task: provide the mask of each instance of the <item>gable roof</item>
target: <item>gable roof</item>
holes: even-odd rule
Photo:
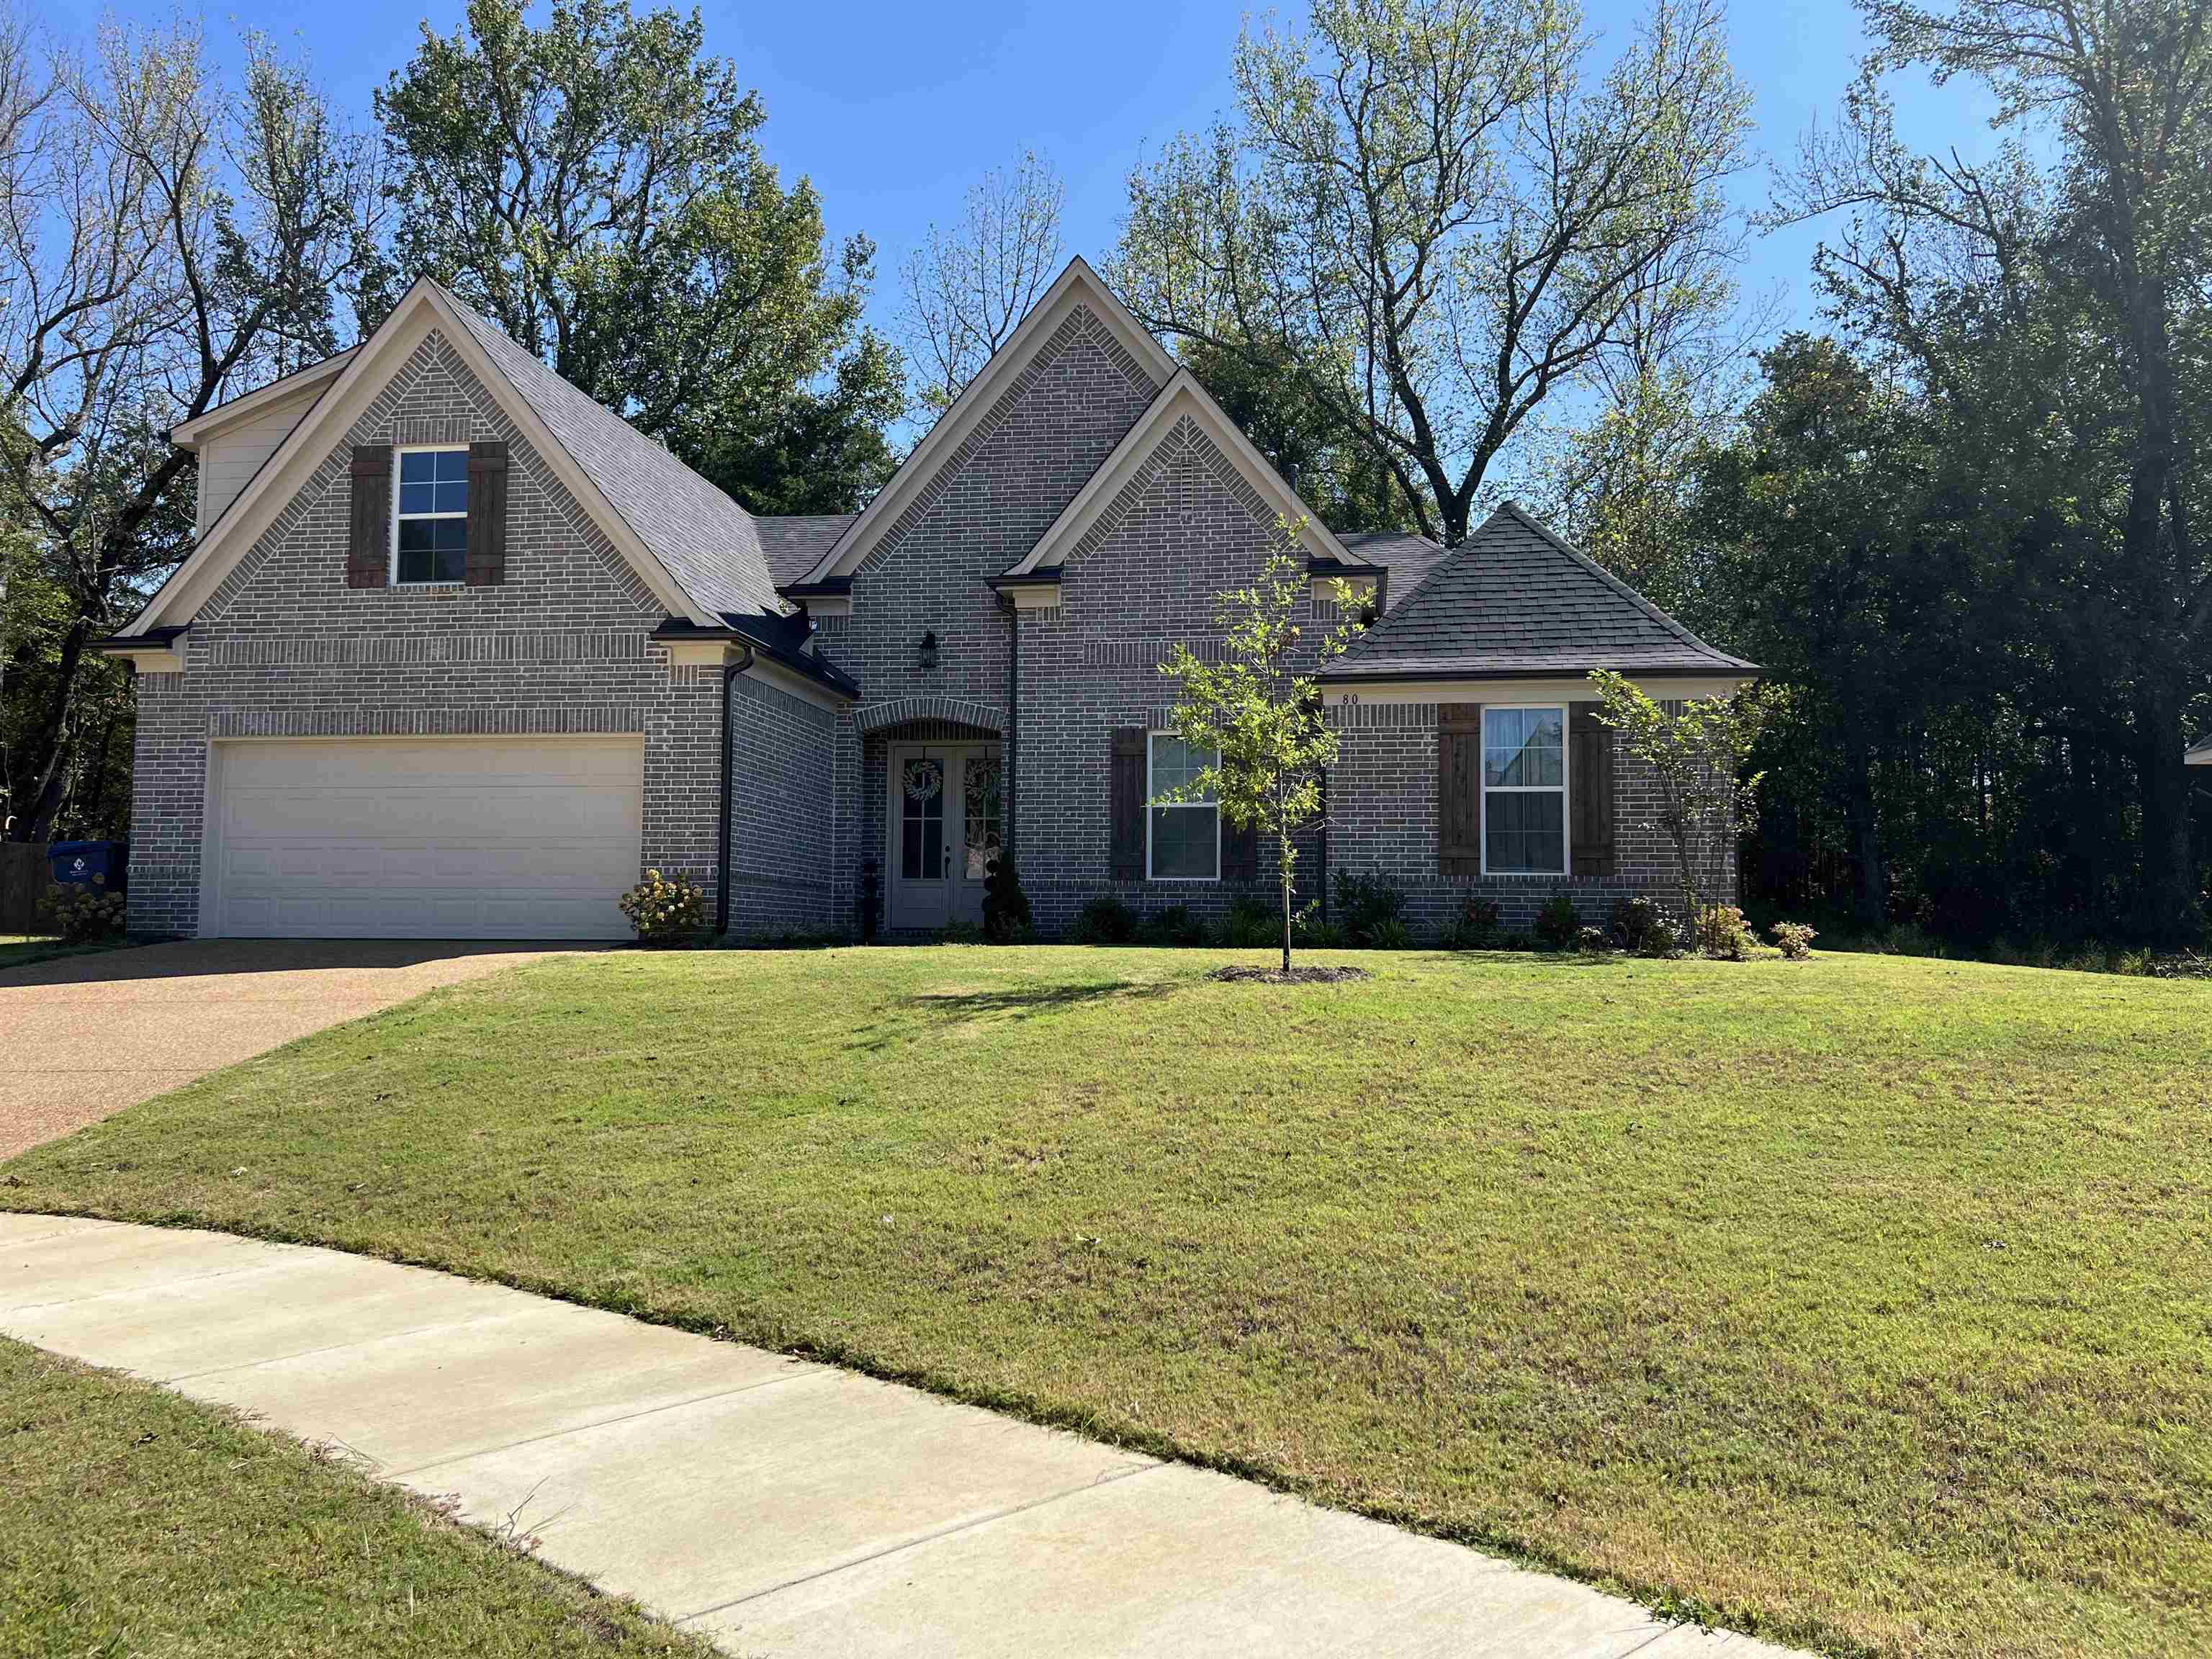
[[[2186,763],[2212,765],[2212,731],[2209,731],[2185,752],[2185,759]]]
[[[738,505],[660,447],[557,375],[434,282],[419,278],[382,324],[359,344],[289,434],[118,638],[187,622],[301,488],[425,337],[439,331],[669,613],[704,627],[731,613],[781,610],[752,519]]]
[[[1437,563],[1447,556],[1448,550],[1427,538],[1407,531],[1355,532],[1343,534],[1340,540],[1357,556],[1389,570],[1389,580],[1384,583],[1383,605],[1386,612],[1396,607],[1420,585]]]
[[[852,576],[881,534],[896,524],[945,460],[955,455],[1031,357],[1077,306],[1087,306],[1128,352],[1163,386],[1173,378],[1177,367],[1164,349],[1132,315],[1087,263],[1078,255],[1069,264],[855,520],[799,581],[784,584],[799,589],[840,582]]]
[[[303,393],[313,392],[318,398],[357,352],[358,346],[339,352],[210,408],[171,427],[165,436],[179,447],[197,449],[208,436]]]
[[[1310,556],[1361,568],[1368,562],[1352,551],[1307,506],[1220,407],[1187,367],[1179,368],[1025,557],[1003,574],[1007,577],[1025,576],[1060,568],[1085,532],[1110,507],[1181,419],[1190,417],[1211,437],[1281,518],[1304,521],[1303,538]]]
[[[860,516],[856,514],[757,517],[754,520],[771,576],[779,586],[798,583]]]
[[[1595,667],[1641,675],[1754,675],[1758,666],[1711,646],[1509,502],[1496,511],[1461,547],[1444,555],[1413,591],[1398,601],[1320,677],[1325,680],[1506,678],[1535,674],[1583,674]]]

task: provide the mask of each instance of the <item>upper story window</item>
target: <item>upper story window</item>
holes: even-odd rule
[[[398,454],[394,524],[393,581],[398,584],[460,583],[466,579],[469,449],[462,448],[402,448]]]
[[[1161,804],[1161,796],[1185,788],[1205,770],[1219,763],[1217,752],[1190,746],[1170,732],[1152,732],[1149,740],[1147,799],[1153,803],[1147,815],[1147,875],[1152,880],[1218,880],[1220,868],[1219,810],[1212,793],[1170,804]]]
[[[1567,868],[1565,738],[1565,710],[1559,706],[1486,706],[1483,710],[1483,867],[1486,873],[1565,874]]]

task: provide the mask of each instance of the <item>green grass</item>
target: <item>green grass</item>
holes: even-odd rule
[[[291,1439],[252,1430],[233,1414],[0,1340],[0,1653],[30,1656],[370,1656],[709,1655],[709,1647],[560,1574]]]
[[[843,1362],[1531,1558],[1683,1611],[1832,1650],[1919,1656],[2205,1653],[2212,1632],[2212,987],[1884,957],[1724,963],[1376,955],[1374,981],[1297,990],[1206,981],[1222,952],[951,949],[614,955],[538,963],[324,1034],[131,1110],[0,1169],[0,1204],[227,1228],[427,1262]]]

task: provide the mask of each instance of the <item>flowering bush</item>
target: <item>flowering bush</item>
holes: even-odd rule
[[[126,901],[123,893],[105,891],[104,877],[95,874],[88,884],[57,884],[40,897],[39,911],[62,939],[73,943],[91,940],[122,933],[125,924]]]
[[[1771,925],[1771,933],[1783,956],[1790,960],[1806,960],[1811,954],[1811,941],[1818,936],[1815,929],[1807,924],[1784,921]]]
[[[1663,957],[1674,954],[1678,945],[1674,927],[1664,913],[1650,896],[1639,894],[1618,901],[1613,909],[1611,921],[1613,933],[1623,949],[1642,957]]]
[[[1708,957],[1740,961],[1745,959],[1756,940],[1740,908],[1731,905],[1713,905],[1700,912],[1696,930],[1699,946]]]
[[[631,923],[641,942],[650,944],[675,942],[702,932],[706,925],[706,896],[702,889],[679,878],[665,878],[658,869],[647,869],[645,878],[619,898],[619,907]]]

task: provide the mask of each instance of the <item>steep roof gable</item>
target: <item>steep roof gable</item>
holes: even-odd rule
[[[1112,505],[1180,420],[1190,418],[1205,432],[1280,517],[1292,522],[1305,521],[1302,535],[1309,555],[1357,568],[1370,562],[1351,550],[1318,519],[1187,368],[1177,368],[1146,410],[1024,559],[1004,574],[1012,578],[1058,568],[1089,528]]]
[[[648,438],[556,375],[435,283],[421,278],[379,327],[355,349],[307,413],[118,638],[186,623],[298,492],[425,337],[434,331],[444,336],[568,491],[593,519],[667,611],[700,625],[712,625],[726,613],[781,609],[752,520],[737,504]]]
[[[1401,599],[1322,677],[1327,679],[1495,678],[1534,674],[1583,673],[1596,667],[1638,674],[1749,676],[1757,666],[1713,647],[1510,502],[1498,509],[1462,546],[1440,559],[1413,592]]]
[[[1073,259],[864,510],[793,587],[805,588],[849,579],[879,539],[921,495],[945,462],[955,456],[1025,366],[1076,307],[1086,307],[1157,383],[1164,385],[1176,374],[1175,362],[1079,256]]]

